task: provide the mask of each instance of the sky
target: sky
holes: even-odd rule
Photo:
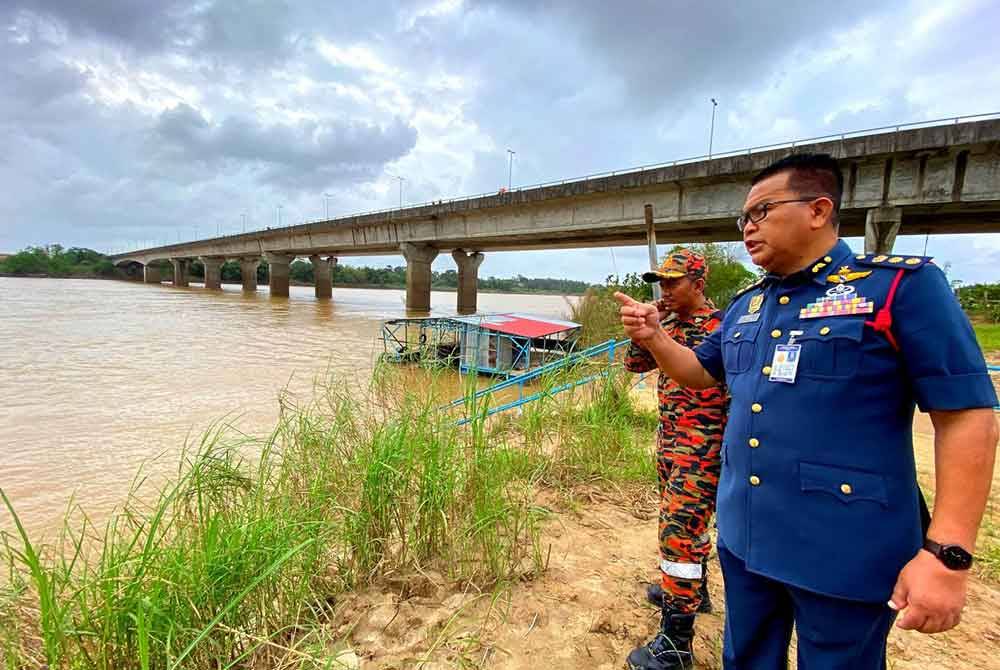
[[[426,1],[234,0],[4,0],[0,9],[0,181],[0,252],[53,243],[112,251],[192,239],[261,228],[391,207],[406,204],[495,191],[510,178],[514,187],[707,153],[713,96],[718,102],[712,146],[716,152],[839,132],[952,116],[1000,112],[1000,5],[990,0],[796,2],[761,0],[726,3],[644,0],[624,4],[593,0],[430,0]],[[480,276],[553,276],[599,282],[608,274],[635,271],[649,262],[643,247],[488,253]],[[897,253],[926,253],[951,264],[951,278],[971,282],[998,280],[1000,235],[900,236]],[[402,256],[342,258],[346,264],[403,265]],[[442,253],[434,268],[454,268],[451,256]]]

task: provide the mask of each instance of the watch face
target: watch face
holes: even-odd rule
[[[954,570],[965,570],[972,566],[972,556],[962,548],[956,545],[948,545],[941,548],[940,558],[947,567]]]

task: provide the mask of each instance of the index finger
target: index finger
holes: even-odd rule
[[[632,297],[625,294],[621,292],[616,291],[612,296],[623,306],[628,306],[638,303]]]

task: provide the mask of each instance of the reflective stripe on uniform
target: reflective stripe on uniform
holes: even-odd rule
[[[664,559],[660,563],[660,568],[663,573],[669,576],[677,578],[691,580],[702,579],[702,563],[682,563],[669,561]]]

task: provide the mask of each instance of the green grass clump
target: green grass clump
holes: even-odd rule
[[[317,635],[342,592],[386,575],[432,568],[456,580],[486,586],[541,570],[539,511],[532,505],[530,486],[517,479],[522,471],[508,447],[486,444],[484,430],[459,429],[451,417],[434,409],[433,393],[419,397],[376,387],[363,408],[355,397],[329,388],[309,408],[283,408],[280,423],[266,441],[253,441],[225,428],[213,429],[186,455],[173,483],[154,493],[137,486],[123,508],[99,531],[87,522],[79,530],[67,523],[63,541],[40,547],[21,526],[9,500],[2,499],[16,531],[3,533],[2,553],[8,566],[9,584],[0,591],[0,646],[9,667],[46,665],[51,668],[214,668],[267,666],[306,637]]]

